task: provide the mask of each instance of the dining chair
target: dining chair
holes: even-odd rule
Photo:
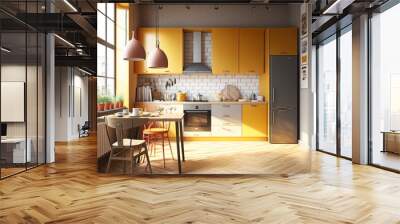
[[[146,119],[142,119],[122,118],[114,116],[108,116],[105,120],[106,128],[106,132],[109,142],[111,150],[110,155],[107,166],[107,174],[110,170],[111,164],[113,160],[124,161],[124,168],[127,161],[131,162],[131,174],[133,174],[134,167],[136,166],[137,161],[140,161],[140,156],[145,156],[147,161],[146,170],[149,168],[151,174],[152,173],[152,169],[149,157],[146,141],[144,140],[138,139],[140,129],[147,121]]]
[[[145,126],[145,128],[143,132],[143,139],[145,139],[150,147],[152,152],[154,152],[154,156],[156,153],[156,149],[157,143],[161,145],[162,147],[163,157],[163,161],[164,169],[166,165],[165,152],[165,142],[167,139],[172,159],[174,160],[174,156],[173,153],[169,136],[170,124],[170,122],[163,121],[161,122],[151,122],[149,125]]]

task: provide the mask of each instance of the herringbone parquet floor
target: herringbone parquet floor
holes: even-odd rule
[[[136,177],[99,174],[96,170],[96,151],[94,138],[65,145],[57,145],[57,163],[41,167],[7,179],[0,182],[0,223],[211,223],[385,223],[400,223],[400,175],[367,166],[352,165],[349,161],[316,152],[312,152],[313,164],[311,173],[288,176],[246,176],[232,177],[210,176],[188,177]]]

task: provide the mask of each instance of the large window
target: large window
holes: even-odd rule
[[[336,32],[336,34],[318,44],[318,55],[317,59],[318,69],[318,102],[317,112],[318,117],[317,128],[317,146],[319,150],[347,158],[352,158],[352,30],[351,24],[345,28]]]
[[[345,157],[352,158],[352,38],[351,25],[349,27],[343,30],[339,39],[340,47],[339,51],[340,51],[339,57],[340,69],[340,147],[341,155]]]
[[[399,98],[400,94],[400,65],[398,55],[400,51],[400,28],[398,24],[400,20],[400,4],[399,4],[381,13],[374,15],[371,20],[371,31],[372,35],[371,39],[372,43],[371,48],[371,77],[370,118],[371,124],[370,129],[372,144],[370,159],[373,164],[393,169],[400,170],[400,102]]]
[[[337,147],[337,134],[336,111],[337,81],[336,50],[336,36],[334,36],[319,45],[318,52],[318,123],[318,149],[331,153],[336,153]]]
[[[97,80],[98,78],[97,88],[98,96],[115,96],[115,28],[115,3],[97,3],[97,34],[98,38],[97,49]]]

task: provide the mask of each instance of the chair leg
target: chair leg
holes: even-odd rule
[[[152,169],[148,153],[148,150],[146,145],[142,146],[145,148],[145,155],[147,160],[147,164],[149,168],[150,172],[151,173],[152,173]]]
[[[111,148],[110,155],[107,166],[106,172],[109,173],[112,159],[112,155],[113,151]]]
[[[166,165],[165,154],[165,149],[164,144],[165,146],[164,141],[165,143],[164,135],[161,135],[162,146],[163,156],[163,164],[165,169]]]
[[[174,157],[171,145],[170,139],[168,133],[167,134],[167,138],[170,150],[173,161],[174,159]]]

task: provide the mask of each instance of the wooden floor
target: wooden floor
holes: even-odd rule
[[[96,172],[96,150],[95,139],[87,139],[80,142],[57,146],[57,163],[40,167],[7,179],[0,181],[0,223],[180,223],[386,223],[400,223],[400,175],[368,166],[353,165],[348,161],[318,152],[312,152],[312,169],[310,173],[287,176],[276,175],[264,176],[243,175],[234,177],[218,176],[194,176],[186,177],[168,176],[146,177],[132,177],[124,175],[112,175],[100,174]]]
[[[310,150],[305,149],[295,145],[272,145],[265,141],[241,142],[217,142],[187,141],[185,144],[185,152],[186,160],[183,164],[183,172],[186,174],[269,174],[290,175],[309,172],[311,163]],[[161,146],[157,146],[150,154],[150,158],[154,174],[178,174],[178,169],[176,157],[176,145],[172,143],[172,150],[175,160],[172,159],[171,152],[166,145],[165,149],[166,165],[164,166]],[[113,173],[125,173],[130,171],[124,170],[121,162],[117,161],[112,163]],[[135,170],[135,175],[149,173],[145,169],[145,164]],[[107,164],[103,164],[104,171]],[[126,167],[131,166],[127,162]]]

